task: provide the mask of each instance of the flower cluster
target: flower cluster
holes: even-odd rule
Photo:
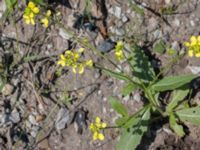
[[[47,28],[49,25],[49,19],[51,15],[51,11],[49,9],[45,15],[45,17],[41,19],[41,24],[42,22],[43,26]]]
[[[82,74],[84,72],[84,68],[88,66],[88,67],[92,67],[93,63],[93,61],[92,60],[88,60],[86,61],[80,60],[81,54],[83,53],[84,49],[85,48],[81,48],[76,52],[77,51],[72,51],[68,50],[63,54],[60,55],[60,59],[57,63],[57,64],[62,66],[63,67],[68,66],[66,67],[71,67],[73,72],[76,73]]]
[[[188,46],[188,55],[191,57],[195,56],[196,57],[200,57],[200,36],[191,36],[190,38],[190,42],[184,42],[184,44],[187,48]]]
[[[117,42],[117,43],[115,47],[115,55],[116,59],[120,61],[120,60],[124,59],[123,48],[123,43],[124,42],[121,41]]]
[[[105,137],[104,136],[100,131],[102,129],[106,128],[107,124],[103,122],[100,121],[102,120],[98,117],[96,117],[95,122],[96,123],[91,123],[89,127],[93,134],[93,140],[98,140],[96,139],[103,140],[104,140]]]
[[[24,21],[25,19],[26,24],[30,24],[35,25],[35,17],[39,12],[39,10],[40,12],[39,7],[37,7],[34,3],[30,1],[28,4],[28,5],[25,10],[23,15]]]

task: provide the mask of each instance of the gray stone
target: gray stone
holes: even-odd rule
[[[61,108],[58,113],[56,117],[56,119],[55,126],[58,131],[64,129],[66,127],[69,120],[70,119],[69,114],[69,110],[66,108]]]
[[[122,36],[126,33],[125,32],[123,28],[117,28],[115,31],[116,35],[121,36]]]
[[[121,7],[115,6],[117,7],[112,7],[109,9],[108,10],[109,13],[112,14],[119,19],[121,19],[122,12]]]
[[[137,91],[135,92],[134,92],[133,96],[133,100],[137,101],[135,102],[140,102],[141,101],[141,97],[139,92]]]
[[[198,75],[200,74],[200,67],[198,66],[187,66],[187,67],[193,74]]]
[[[176,50],[180,50],[180,47],[178,42],[176,41],[175,41],[171,44],[171,48]]]
[[[128,21],[128,17],[125,17],[127,16],[123,14],[122,17],[122,22],[125,23]]]
[[[176,18],[173,22],[174,25],[176,26],[180,26],[180,20]]]
[[[38,125],[37,120],[36,122],[35,116],[31,115],[29,115],[28,119],[31,124],[34,125]]]
[[[11,114],[10,116],[10,120],[14,123],[18,123],[20,120],[20,116],[19,112],[15,109],[14,109]]]
[[[117,18],[119,18],[120,20],[122,12],[121,7],[117,7],[116,5],[115,9],[114,14]]]
[[[102,52],[108,52],[114,48],[115,46],[116,45],[112,42],[108,40],[100,42],[98,46],[97,47],[98,50]]]
[[[154,38],[161,38],[162,36],[162,31],[161,31],[158,29],[153,32]]]

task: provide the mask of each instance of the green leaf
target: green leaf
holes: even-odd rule
[[[148,83],[153,80],[154,76],[155,78],[155,73],[153,68],[150,62],[148,57],[146,56],[144,52],[141,48],[142,47],[136,46],[138,45],[133,45],[131,48],[131,53],[128,59],[129,62],[132,68],[134,77],[136,77],[146,83]]]
[[[144,9],[141,7],[140,7],[132,1],[129,0],[130,5],[132,9],[132,10],[141,15],[144,15]]]
[[[138,88],[138,86],[132,83],[128,83],[125,87],[123,87],[122,91],[122,95],[125,96],[129,95],[129,94]]]
[[[1,92],[3,88],[6,83],[5,79],[1,76],[0,77],[0,92]]]
[[[117,145],[117,150],[132,150],[136,149],[136,148],[140,142],[144,133],[147,131],[148,127],[148,125],[150,117],[150,110],[149,106],[146,110],[146,108],[142,110],[138,116],[136,118],[134,117],[128,122],[129,126],[128,127],[130,128],[126,129],[127,128],[123,129],[122,135],[120,137],[119,143]]]
[[[8,10],[12,10],[17,2],[17,0],[5,0],[6,4]]]
[[[115,122],[115,123],[117,126],[121,126],[125,124],[129,118],[130,117],[120,117],[122,118],[118,118]]]
[[[178,88],[190,82],[195,78],[197,77],[194,75],[179,75],[177,76],[169,76],[164,78],[152,85],[152,89],[156,91],[162,91],[173,90]]]
[[[113,97],[109,97],[108,100],[112,107],[115,111],[123,116],[128,116],[128,113],[124,105],[123,104],[118,101],[120,100],[117,100],[117,99]]]
[[[167,49],[167,54],[171,56],[177,54],[177,50],[173,49],[174,48],[171,48]]]
[[[30,0],[32,1],[36,4],[40,5],[45,6],[45,4],[44,0]]]
[[[174,90],[172,94],[172,99],[169,104],[168,104],[166,109],[167,109],[168,112],[170,112],[177,106],[179,102],[183,100],[188,94],[189,93],[189,89],[177,89],[179,90]]]
[[[159,54],[163,54],[165,52],[166,48],[164,47],[166,47],[164,42],[165,41],[161,40],[156,43],[155,44],[153,47],[153,51],[159,53]]]
[[[195,125],[200,125],[200,107],[197,106],[197,107],[188,108],[179,110],[180,111],[176,111],[176,115],[178,116],[181,121],[186,122],[190,122]]]
[[[183,129],[183,126],[182,126],[178,124],[177,125],[176,119],[173,113],[171,113],[169,117],[169,120],[170,126],[178,136],[182,137],[186,134],[185,133]]]

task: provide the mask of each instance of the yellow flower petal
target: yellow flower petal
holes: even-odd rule
[[[197,44],[197,40],[196,36],[191,36],[190,40],[191,42],[192,47],[193,46]]]
[[[101,126],[101,128],[104,128],[108,125],[106,123],[102,123]]]
[[[66,60],[66,58],[62,53],[60,56],[61,61],[62,60]]]
[[[81,64],[79,67],[79,74],[82,74],[84,71],[84,66]]]
[[[28,19],[29,18],[25,13],[23,16],[24,19]]]
[[[74,72],[76,74],[77,73],[76,68],[77,67],[72,67],[73,74]]]
[[[57,62],[57,64],[62,66],[63,68],[65,65],[65,61],[61,60]]]
[[[25,19],[25,23],[28,24],[30,24],[30,19]]]
[[[49,22],[47,18],[43,18],[42,20],[41,18],[41,21],[43,25],[43,26],[47,28],[49,24]]]
[[[82,53],[84,50],[84,48],[79,48],[78,53]]]
[[[51,10],[48,10],[46,14],[46,17],[50,17],[51,13]]]
[[[95,123],[99,124],[101,121],[102,120],[98,117],[95,118]]]
[[[93,136],[93,140],[97,140],[98,136],[98,132],[94,132]]]
[[[72,52],[69,50],[68,49],[65,53],[66,55],[70,55]]]
[[[32,25],[35,25],[35,22],[33,18],[30,18],[30,21]]]
[[[86,60],[86,66],[92,67],[93,65],[93,61],[92,60],[88,60],[87,62]]]
[[[193,57],[194,53],[193,54],[193,50],[188,50],[188,55],[191,57]]]
[[[184,42],[184,45],[187,47],[191,46],[190,45],[190,43],[188,42]]]
[[[91,130],[94,129],[94,124],[92,122],[89,127]]]
[[[34,3],[30,1],[28,4],[28,7],[31,8],[31,9],[35,7],[35,4]]]
[[[200,44],[200,36],[198,36],[197,39]]]
[[[30,18],[34,18],[34,13],[31,12],[29,15]]]
[[[31,10],[36,14],[40,13],[39,12],[39,8],[37,7],[35,7]]]
[[[105,137],[104,136],[102,133],[98,133],[98,139],[100,140],[104,140]]]
[[[194,55],[199,58],[200,56],[200,52],[199,52]]]

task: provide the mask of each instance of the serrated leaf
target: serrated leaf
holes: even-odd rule
[[[177,125],[176,119],[174,115],[174,114],[171,113],[169,117],[169,120],[170,126],[178,136],[182,137],[186,134],[185,133],[183,129],[183,126],[182,126],[178,124]]]
[[[120,137],[119,143],[117,145],[117,150],[132,150],[136,149],[136,148],[140,142],[144,133],[146,132],[148,128],[148,124],[150,117],[150,108],[147,108],[140,112],[139,116],[136,117],[138,118],[133,118],[131,121],[130,125],[128,129],[124,129],[121,136]]]
[[[160,91],[160,92],[169,90],[173,90],[178,88],[190,82],[195,78],[197,77],[194,75],[179,75],[177,76],[169,76],[164,78],[152,85],[152,89],[156,91]]]
[[[129,95],[129,94],[138,88],[138,86],[132,83],[128,83],[125,87],[123,87],[122,91],[122,95],[125,96]]]
[[[128,117],[128,113],[125,107],[122,103],[118,102],[120,101],[118,100],[117,99],[113,97],[109,97],[108,100],[114,110],[118,113],[123,116]]]
[[[155,74],[154,70],[150,62],[148,57],[145,54],[142,48],[136,45],[133,45],[131,48],[131,53],[129,58],[128,59],[129,62],[133,70],[133,74],[135,78],[136,77],[146,83],[148,83],[153,80],[153,79],[155,75]]]
[[[179,102],[183,100],[188,94],[189,93],[189,89],[177,89],[179,90],[174,90],[172,94],[172,99],[169,104],[168,104],[166,109],[167,109],[168,112],[170,112],[177,106]]]
[[[186,122],[190,122],[195,125],[200,125],[200,107],[194,107],[190,108],[182,109],[178,111],[176,111],[176,115],[178,116],[181,121]]]
[[[159,53],[159,54],[163,54],[165,52],[166,48],[165,44],[163,40],[158,41],[160,42],[155,43],[155,45],[153,47],[153,51]]]

